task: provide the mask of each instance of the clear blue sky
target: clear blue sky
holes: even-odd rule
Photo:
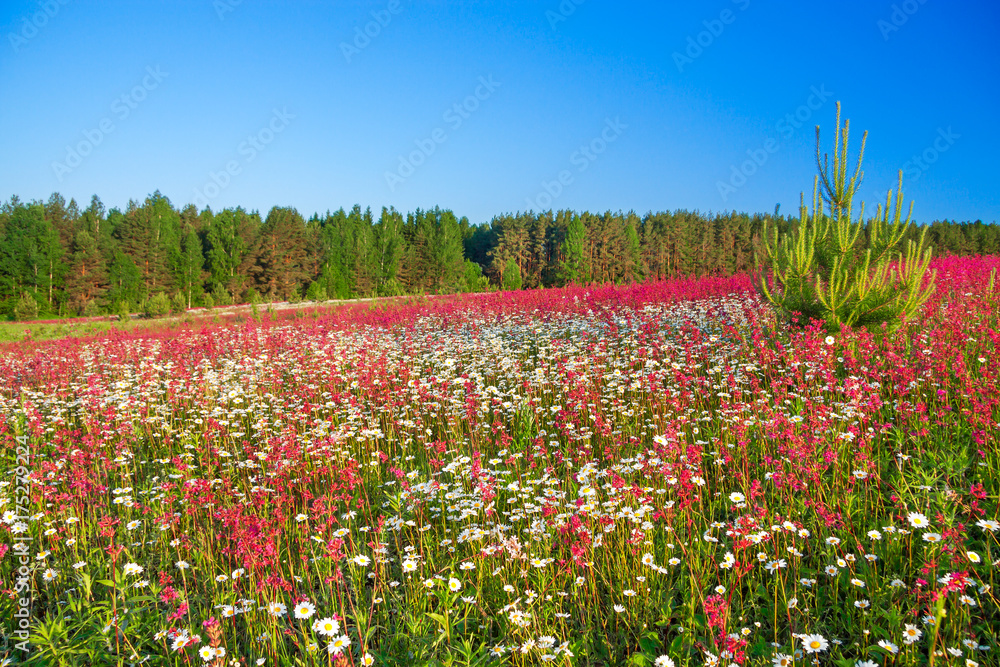
[[[265,212],[273,205],[294,205],[305,215],[354,205],[410,210],[440,205],[479,223],[499,213],[529,209],[756,211],[796,211],[800,190],[812,188],[815,123],[824,129],[824,149],[832,142],[836,101],[840,99],[855,131],[869,130],[864,197],[872,210],[905,167],[905,198],[915,200],[915,219],[1000,220],[998,174],[1000,87],[1000,6],[995,2],[853,0],[804,3],[724,0],[684,3],[614,3],[597,0],[478,2],[345,2],[6,0],[0,6],[0,198],[45,199],[55,190],[85,206],[96,192],[110,209],[160,189],[177,207],[198,200],[216,210],[236,204]],[[763,165],[745,164],[746,180],[732,173],[755,155]],[[798,129],[782,119],[799,113]],[[912,162],[923,154],[933,163]]]

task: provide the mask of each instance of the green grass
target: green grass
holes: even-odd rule
[[[108,332],[114,329],[129,330],[140,324],[148,325],[154,322],[129,322],[121,323],[113,321],[68,321],[60,323],[0,322],[0,342],[19,342],[29,338],[35,340],[53,340],[71,337],[86,337]]]

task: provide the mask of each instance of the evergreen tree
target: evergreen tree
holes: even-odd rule
[[[176,264],[179,247],[179,216],[166,197],[156,191],[146,199],[141,207],[131,201],[120,226],[115,230],[120,242],[120,247],[134,262],[139,269],[146,291],[153,293],[173,287],[173,272],[170,267]]]
[[[68,306],[72,311],[83,314],[86,308],[103,294],[107,286],[107,273],[104,257],[94,237],[85,229],[81,229],[76,235],[71,253],[69,269],[66,276],[65,287]]]
[[[253,250],[244,262],[242,271],[251,276],[256,290],[269,299],[285,299],[298,289],[301,283],[308,278],[308,242],[305,222],[294,208],[273,207],[268,214]]]
[[[96,194],[82,213],[55,192],[46,202],[22,203],[16,196],[0,206],[0,312],[7,314],[28,295],[43,312],[90,312],[100,304],[116,310],[145,303],[151,294],[183,295],[185,308],[210,300],[223,305],[253,289],[274,298],[294,297],[308,284],[308,294],[343,298],[423,292],[443,293],[487,287],[485,275],[497,286],[519,285],[527,289],[578,282],[658,280],[683,275],[723,275],[754,270],[754,254],[766,251],[761,234],[765,227],[781,239],[795,234],[800,222],[777,213],[747,215],[734,212],[711,215],[682,210],[647,214],[567,211],[505,214],[479,226],[437,207],[404,215],[389,207],[376,219],[360,206],[312,217],[306,225],[293,209],[273,209],[265,227],[256,211],[228,208],[216,214],[189,205],[179,212],[157,191],[144,200],[106,211]],[[925,232],[926,244],[940,254],[1000,253],[1000,226],[942,220],[923,227],[900,225],[901,243],[918,242]],[[880,233],[872,221],[865,221],[851,250],[855,258],[881,245]]]
[[[175,275],[175,281],[184,297],[186,308],[190,309],[194,301],[200,298],[204,291],[203,274],[204,259],[202,243],[193,226],[189,225],[182,240],[180,254]]]
[[[220,306],[228,306],[233,304],[233,298],[223,285],[217,283],[211,293],[211,297],[214,304]]]
[[[633,212],[629,212],[624,221],[623,254],[623,265],[620,273],[624,282],[639,282],[643,280],[644,274],[641,259],[641,246],[638,231],[641,222]]]
[[[214,293],[216,288],[221,288],[233,294],[241,293],[247,280],[239,271],[248,252],[255,242],[261,223],[257,213],[247,213],[242,207],[225,209],[214,215],[209,211],[201,213],[208,225],[206,233],[207,250],[206,255],[210,277]]]
[[[12,313],[14,321],[26,321],[36,319],[39,313],[39,308],[37,300],[28,293],[23,293],[19,299],[15,303],[13,307]]]
[[[165,316],[171,314],[171,302],[169,297],[163,292],[158,292],[148,299],[145,305],[144,314],[148,317],[153,318]]]
[[[113,237],[114,224],[108,220],[108,215],[103,204],[97,195],[93,195],[89,206],[82,213],[77,226],[79,230],[86,231],[93,239],[101,253],[105,268],[109,267],[113,260],[117,242]]]
[[[840,125],[840,105],[838,101],[832,166],[827,157],[821,157],[819,127],[816,131],[816,158],[819,174],[815,177],[812,210],[806,208],[803,195],[800,207],[800,221],[793,233],[782,239],[765,237],[765,256],[770,276],[762,271],[756,284],[761,294],[773,304],[781,317],[791,319],[799,314],[803,325],[813,319],[822,320],[830,331],[839,331],[843,325],[854,326],[882,325],[891,330],[899,326],[902,319],[912,317],[934,291],[934,273],[927,274],[932,251],[925,243],[925,229],[918,241],[909,241],[905,249],[899,247],[911,222],[912,204],[904,222],[903,217],[902,170],[896,192],[889,191],[884,208],[880,205],[874,218],[870,220],[867,247],[859,243],[865,226],[862,203],[858,217],[854,219],[854,198],[863,178],[862,165],[867,134],[863,135],[853,175],[848,162],[849,120]]]
[[[463,240],[463,248],[465,257],[481,266],[484,270],[489,266],[490,258],[490,250],[497,244],[497,231],[492,222],[485,224],[470,226]]]
[[[506,291],[516,291],[522,289],[522,278],[520,269],[514,256],[508,258],[504,268],[502,280],[502,288]]]
[[[437,293],[448,293],[459,289],[464,275],[464,265],[462,235],[459,221],[450,210],[441,210],[435,207],[434,212],[436,223],[435,247],[433,269],[437,276]]]
[[[463,278],[464,270],[462,235],[459,221],[451,211],[436,208],[426,212],[419,209],[408,218],[406,227],[410,240],[406,263],[400,273],[409,291],[428,291],[438,293],[445,293],[459,289]]]
[[[488,291],[489,287],[489,282],[483,274],[481,266],[470,260],[465,260],[464,265],[464,273],[461,291],[475,293]]]
[[[579,215],[573,214],[569,220],[565,238],[563,242],[561,251],[562,259],[559,273],[560,279],[563,284],[588,282],[588,273],[584,253],[584,247],[586,239],[586,230]]]
[[[528,264],[531,243],[529,228],[534,224],[534,213],[498,216],[493,221],[493,225],[496,232],[496,244],[489,253],[491,272],[502,284],[503,278],[507,271],[507,265],[510,260],[514,261],[520,269]]]
[[[73,200],[68,204],[62,195],[54,192],[43,205],[45,218],[55,231],[64,254],[70,251],[75,238],[76,224],[79,214],[75,201]]]
[[[374,267],[375,240],[373,226],[373,218],[370,208],[361,213],[360,207],[356,205],[348,219],[350,232],[348,243],[349,256],[348,271],[350,277],[351,293],[352,297],[365,297],[370,296],[374,293],[377,277]]]
[[[351,297],[351,289],[348,260],[351,221],[343,208],[330,215],[329,211],[323,220],[315,219],[310,222],[314,229],[319,225],[317,233],[321,261],[319,281],[324,290],[331,298],[346,299]]]
[[[400,263],[405,253],[405,240],[402,233],[404,222],[402,216],[393,208],[387,209],[383,207],[381,215],[375,228],[374,239],[373,266],[375,273],[375,293],[383,296],[387,285],[398,286],[398,278]]]
[[[63,272],[62,258],[64,253],[58,239],[58,234],[45,216],[45,207],[39,203],[25,204],[18,201],[10,210],[4,228],[0,246],[0,290],[8,302],[28,292],[37,302],[46,304],[51,312],[55,305],[54,292]]]
[[[108,270],[108,286],[107,297],[112,304],[118,303],[136,306],[144,301],[147,295],[141,272],[131,257],[119,250],[114,253],[112,262]]]
[[[538,288],[543,286],[543,278],[551,258],[549,243],[550,230],[553,224],[553,211],[547,211],[534,216],[530,216],[527,226],[528,242],[526,262],[523,266],[523,283],[525,288],[530,289]]]

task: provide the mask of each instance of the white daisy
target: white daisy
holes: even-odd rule
[[[313,616],[315,612],[315,606],[311,603],[307,601],[303,601],[294,606],[294,617],[297,619],[307,619]]]

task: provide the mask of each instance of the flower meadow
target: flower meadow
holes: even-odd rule
[[[816,326],[786,327],[755,297],[749,276],[412,300],[76,340],[11,345],[0,351],[0,513],[0,613],[6,664],[108,665],[721,665],[998,665],[1000,625],[995,577],[1000,565],[1000,289],[997,256],[936,259],[938,289],[918,319],[891,333],[846,330],[832,337]]]

